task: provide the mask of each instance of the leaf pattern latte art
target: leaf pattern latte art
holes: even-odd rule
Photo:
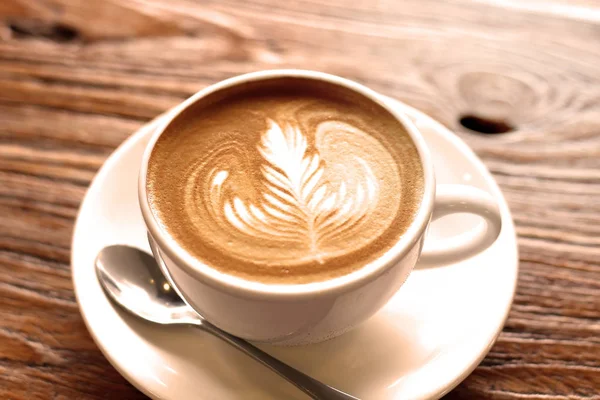
[[[366,161],[357,156],[353,156],[357,167],[347,173],[353,179],[332,181],[328,179],[327,166],[318,152],[310,152],[307,138],[297,125],[287,122],[281,125],[272,120],[268,120],[268,128],[262,135],[258,150],[262,158],[261,171],[262,176],[261,195],[258,201],[246,202],[239,196],[224,198],[221,190],[230,175],[226,169],[215,172],[211,183],[212,207],[220,207],[218,214],[225,215],[225,221],[239,233],[255,239],[276,240],[306,248],[306,257],[303,261],[315,261],[322,264],[328,258],[330,245],[346,235],[356,234],[357,228],[374,210],[379,190],[377,179]],[[339,121],[336,125],[348,131],[356,129]]]

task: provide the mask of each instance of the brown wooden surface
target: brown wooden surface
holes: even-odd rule
[[[503,333],[485,360],[447,399],[600,399],[600,4],[590,0],[465,1],[275,0],[224,1],[152,0],[0,0],[0,399],[131,399],[144,398],[111,367],[93,343],[78,312],[70,277],[70,242],[76,211],[93,176],[111,151],[142,124],[208,84],[236,74],[274,67],[298,67],[322,70],[354,79],[425,111],[458,133],[485,161],[507,197],[517,225],[521,257],[519,282],[515,302]],[[477,130],[510,132],[495,135],[472,132],[460,123]]]

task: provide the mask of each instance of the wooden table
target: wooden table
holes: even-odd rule
[[[296,67],[322,70],[355,79],[428,113],[452,129],[476,151],[494,175],[508,199],[518,230],[521,260],[517,295],[504,331],[482,364],[446,399],[600,399],[600,5],[591,0],[476,0],[413,0],[251,1],[129,0],[1,0],[0,5],[0,399],[131,399],[144,398],[109,365],[89,336],[77,308],[70,277],[70,241],[77,208],[92,177],[109,154],[138,127],[206,85],[240,73],[269,68]]]

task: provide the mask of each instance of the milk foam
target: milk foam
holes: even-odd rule
[[[307,281],[335,276],[368,262],[392,244],[406,228],[418,205],[420,189],[411,186],[423,178],[416,150],[398,122],[391,116],[377,111],[388,119],[383,126],[393,125],[400,132],[379,132],[350,105],[315,98],[311,96],[269,96],[241,99],[230,106],[214,104],[207,108],[203,126],[199,113],[196,129],[188,123],[178,132],[165,132],[157,144],[150,161],[148,189],[151,206],[165,228],[190,252],[215,268],[247,278],[271,281]],[[415,171],[406,171],[416,165]]]

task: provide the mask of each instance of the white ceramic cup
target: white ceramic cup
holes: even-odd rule
[[[248,340],[283,345],[297,345],[319,342],[339,335],[351,329],[378,311],[402,285],[419,260],[418,267],[435,267],[468,258],[490,246],[496,239],[501,229],[501,217],[496,201],[484,191],[467,185],[436,185],[432,160],[424,139],[410,120],[404,115],[388,105],[381,95],[364,86],[349,80],[320,72],[297,70],[273,70],[247,74],[225,80],[200,91],[179,105],[163,119],[152,136],[144,154],[139,179],[139,197],[142,214],[148,229],[150,242],[155,256],[179,293],[196,311],[218,327],[232,334]],[[404,125],[416,146],[421,159],[424,176],[424,189],[423,198],[415,218],[405,233],[390,250],[376,260],[349,274],[325,281],[292,285],[263,283],[245,280],[216,270],[190,255],[157,223],[147,201],[146,182],[148,162],[155,143],[161,134],[186,108],[209,94],[246,82],[273,79],[287,76],[307,78],[327,82],[348,88],[385,108]],[[472,230],[444,240],[425,239],[428,226],[431,221],[452,213],[471,213],[482,217],[484,223]]]

